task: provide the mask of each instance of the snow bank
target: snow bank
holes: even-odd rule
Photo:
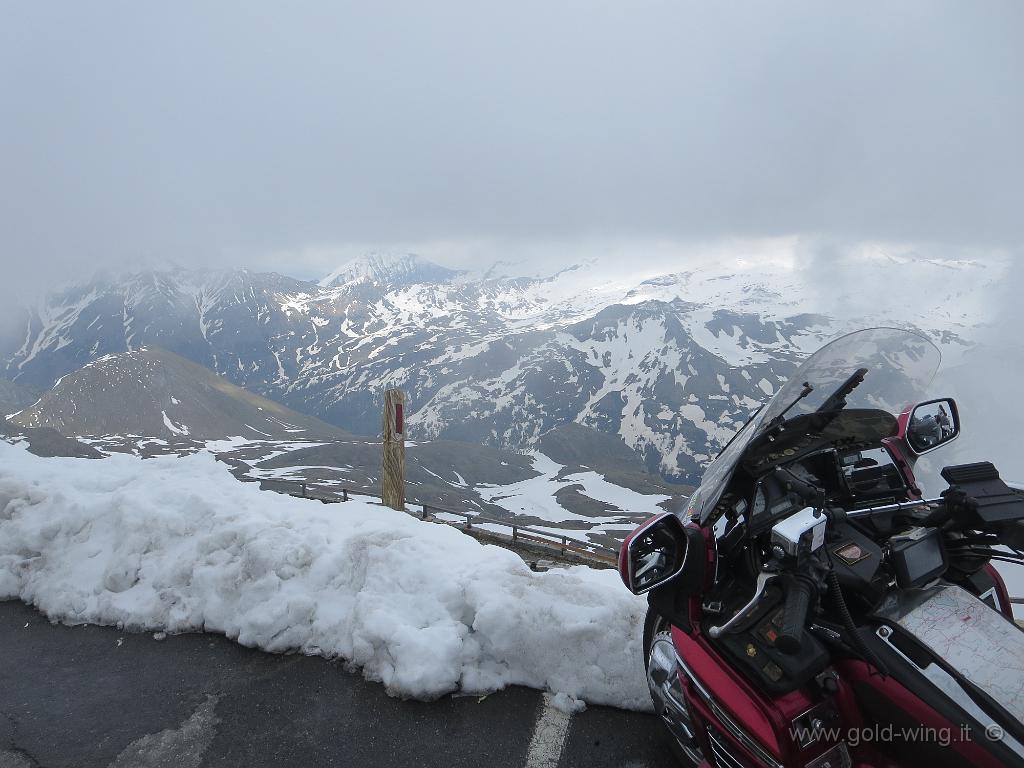
[[[238,483],[209,453],[144,460],[122,454],[99,460],[40,458],[0,441],[0,599],[18,598],[33,604],[55,621],[122,625],[134,630],[217,631],[246,645],[274,652],[296,651],[346,659],[394,695],[429,699],[457,689],[480,694],[518,683],[586,701],[634,709],[650,708],[641,662],[640,637],[645,601],[626,593],[615,572],[582,568],[535,574],[512,552],[478,543],[456,530],[361,501],[327,506],[258,490],[255,485]]]

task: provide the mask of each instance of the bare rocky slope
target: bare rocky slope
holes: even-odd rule
[[[169,439],[189,438],[202,441],[238,436],[249,439],[337,439],[347,436],[342,430],[240,388],[212,371],[160,348],[148,346],[129,352],[104,356],[65,376],[33,405],[8,418],[13,426],[31,428],[49,427],[66,436],[135,435]]]

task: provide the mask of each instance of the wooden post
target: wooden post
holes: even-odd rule
[[[398,389],[390,389],[385,392],[383,422],[383,449],[382,500],[385,505],[397,510],[404,510],[405,497],[404,488],[405,464],[404,459],[404,435],[405,419],[404,408],[406,400],[404,393]]]

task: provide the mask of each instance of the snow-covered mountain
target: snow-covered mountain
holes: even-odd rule
[[[864,300],[851,275],[810,273],[786,263],[730,262],[659,275],[640,272],[628,265],[581,264],[547,276],[513,277],[453,271],[418,257],[374,254],[346,264],[318,283],[250,271],[172,270],[103,278],[56,292],[27,313],[17,337],[0,346],[0,375],[29,386],[48,388],[59,378],[104,355],[156,344],[215,371],[239,385],[356,433],[373,434],[379,430],[381,393],[388,386],[402,386],[411,397],[410,426],[416,437],[456,439],[518,449],[533,446],[549,429],[574,422],[618,436],[652,468],[668,477],[691,481],[754,407],[776,390],[797,360],[839,332],[873,324],[911,325],[929,333],[955,354],[989,318],[984,299],[1001,277],[998,264],[885,257],[867,258],[854,275],[861,282],[870,274],[894,291],[891,300]]]
[[[400,284],[446,281],[458,274],[456,270],[447,269],[414,254],[395,256],[385,254],[371,253],[362,258],[344,264],[318,283],[319,287],[328,288],[351,287],[360,284],[393,287]]]

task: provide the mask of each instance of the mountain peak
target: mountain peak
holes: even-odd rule
[[[414,254],[397,254],[370,252],[344,264],[318,283],[321,287],[329,288],[355,284],[371,284],[392,287],[404,284],[432,281],[446,281],[459,273]]]

